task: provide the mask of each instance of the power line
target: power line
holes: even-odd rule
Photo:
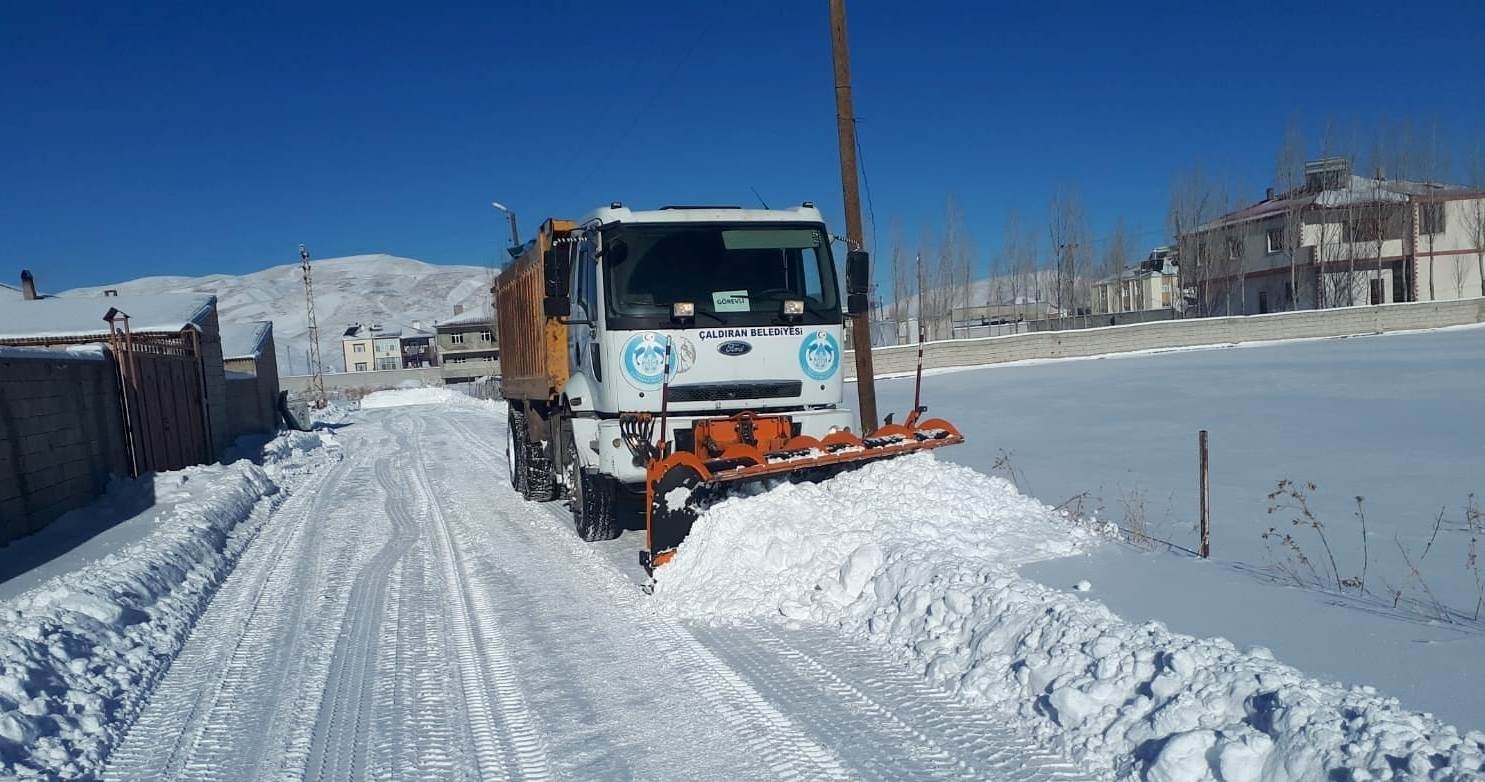
[[[647,97],[632,114],[630,122],[621,134],[610,143],[610,147],[616,153],[601,157],[601,165],[606,166],[609,161],[618,156],[617,152],[637,125],[641,117],[645,115],[667,85],[666,79],[657,77],[654,81],[654,85]],[[697,30],[689,46],[678,59],[669,72],[674,73],[679,72],[699,47],[702,41],[710,30],[710,24],[706,24]],[[579,190],[591,180],[599,166],[590,166],[574,190]]]
[[[859,131],[855,136],[857,151],[857,157],[866,194],[869,218],[871,222],[871,247],[874,254],[879,248],[877,234],[877,223],[874,212],[874,207],[872,199],[872,194],[861,144]],[[859,128],[859,118],[854,118],[853,122]]]

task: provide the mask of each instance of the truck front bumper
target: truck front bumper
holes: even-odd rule
[[[637,460],[621,438],[619,421],[615,419],[590,419],[580,422],[574,421],[574,433],[584,467],[595,467],[602,473],[614,476],[622,483],[643,485],[645,478],[645,467],[642,460]],[[853,411],[844,409],[821,409],[779,413],[790,417],[798,426],[800,434],[822,439],[833,431],[850,428],[855,425]],[[666,441],[674,448],[676,444],[675,432],[690,430],[695,420],[716,418],[716,415],[673,415],[668,418]],[[774,415],[766,411],[760,411],[760,415]],[[657,422],[655,432],[658,439],[659,429]]]

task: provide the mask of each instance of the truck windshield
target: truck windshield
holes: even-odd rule
[[[605,231],[603,262],[609,321],[636,320],[629,327],[668,326],[673,302],[693,302],[699,321],[731,325],[764,325],[779,322],[783,300],[805,301],[804,324],[840,322],[837,287],[827,235],[822,225],[814,224],[670,224],[662,225],[619,225]]]

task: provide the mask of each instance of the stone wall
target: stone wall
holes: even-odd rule
[[[1374,334],[1485,322],[1485,297],[1452,301],[1420,302],[1288,312],[1263,315],[1189,319],[1099,328],[1021,334],[989,338],[938,341],[924,344],[924,368],[984,365],[1021,360],[1091,356],[1145,350],[1279,340]],[[874,373],[878,376],[912,372],[916,365],[916,345],[873,349]],[[854,356],[848,352],[844,359],[847,379],[854,379]]]

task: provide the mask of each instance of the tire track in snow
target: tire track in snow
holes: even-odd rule
[[[327,498],[336,496],[353,462],[344,458],[321,477],[299,488],[255,534],[196,627],[151,700],[128,731],[104,772],[105,779],[133,779],[217,778],[224,764],[211,759],[225,754],[229,743],[223,734],[240,728],[241,701],[272,692],[273,683],[253,674],[264,656],[273,654],[273,629],[253,620],[260,615],[295,620],[304,607],[305,597],[293,602],[289,588],[301,579],[279,577],[281,572],[292,567],[299,571],[315,559],[311,553],[318,545],[318,537],[307,532],[310,521],[324,513]],[[235,632],[197,633],[198,628],[233,627]],[[269,550],[258,547],[266,533],[275,537]]]
[[[362,568],[350,587],[351,599],[346,608],[343,624],[333,649],[329,678],[310,749],[306,779],[366,779],[370,747],[368,737],[372,699],[367,683],[375,680],[381,627],[389,596],[389,582],[395,566],[418,539],[418,522],[406,506],[404,486],[393,477],[389,459],[381,457],[373,467],[377,483],[385,494],[384,508],[391,525],[390,537]],[[399,448],[410,447],[407,439],[398,436]]]
[[[541,507],[525,504],[516,509],[544,539],[527,543],[532,553],[528,565],[539,572],[570,573],[572,562],[584,562],[591,578],[586,587],[599,589],[630,625],[645,627],[658,657],[670,661],[689,686],[689,692],[703,699],[731,726],[736,737],[780,779],[797,780],[852,779],[837,754],[808,735],[797,724],[766,699],[737,672],[711,652],[679,622],[658,614],[634,585],[569,530],[553,529],[555,520]],[[508,476],[508,465],[486,453],[490,443],[500,440],[478,437],[456,416],[440,419],[465,443],[465,449],[496,474]],[[537,560],[549,558],[556,561],[549,567]],[[677,687],[676,696],[685,693]]]
[[[509,660],[489,592],[472,587],[467,565],[455,541],[447,519],[433,491],[427,471],[420,418],[413,418],[412,447],[413,486],[420,505],[432,515],[432,531],[444,571],[454,649],[466,699],[465,705],[480,775],[484,778],[541,780],[553,778],[544,738],[538,730],[522,693],[517,675]]]
[[[637,623],[651,630],[662,658],[677,660],[687,687],[674,693],[695,692],[732,722],[743,742],[782,778],[948,778],[1023,780],[1087,780],[1086,772],[1056,752],[901,669],[872,649],[857,646],[825,627],[791,632],[762,622],[730,627],[692,627],[658,613],[628,578],[601,554],[575,537],[560,514],[530,505],[530,533],[543,536],[535,545],[566,549],[556,562],[592,562],[593,583]],[[465,416],[450,416],[444,421],[461,434],[476,457],[504,477],[507,473],[505,462],[488,456],[478,445],[501,439],[474,435]]]
[[[993,721],[906,672],[883,666],[869,650],[857,647],[822,628],[791,630],[759,621],[697,631],[725,659],[736,662],[755,684],[801,715],[813,713],[809,723],[835,746],[850,746],[854,773],[865,779],[989,779],[1028,782],[1087,779],[1085,773],[1057,753],[1045,750],[1007,725]]]

